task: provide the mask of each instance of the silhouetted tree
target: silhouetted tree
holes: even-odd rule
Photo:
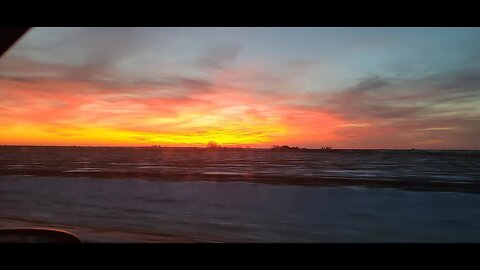
[[[207,144],[207,148],[217,148],[219,147],[217,143],[214,141],[209,141]]]

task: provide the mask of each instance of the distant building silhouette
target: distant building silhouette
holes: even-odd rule
[[[273,146],[272,150],[297,150],[300,148],[296,147],[291,147],[287,145],[280,146],[276,145],[274,146]]]
[[[299,150],[316,151],[331,151],[332,149],[332,147],[322,147],[318,149],[313,149],[301,148],[297,147],[299,146],[291,147],[287,145],[280,146],[276,145],[274,145],[271,149],[271,150],[282,151]]]

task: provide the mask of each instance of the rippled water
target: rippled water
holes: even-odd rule
[[[343,150],[327,152],[290,151],[286,152],[277,152],[266,149],[234,149],[222,150],[167,148],[92,148],[70,147],[0,147],[0,169],[3,174],[17,174],[46,171],[53,173],[126,172],[144,172],[162,174],[190,175],[202,180],[201,175],[242,175],[246,177],[268,176],[272,177],[281,176],[306,178],[317,177],[376,179],[407,179],[419,181],[426,180],[457,181],[480,181],[480,151],[412,151],[390,150]]]

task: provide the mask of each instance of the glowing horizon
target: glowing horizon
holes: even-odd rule
[[[480,53],[475,49],[480,43],[480,28],[429,29],[425,28],[221,28],[34,28],[0,59],[0,145],[152,146],[204,146],[212,140],[224,146],[270,147],[274,145],[287,145],[311,148],[326,146],[341,148],[480,149],[480,143],[476,137],[480,129]]]

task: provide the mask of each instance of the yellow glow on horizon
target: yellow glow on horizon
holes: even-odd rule
[[[0,104],[0,144],[21,145],[135,146],[161,145],[166,146],[205,146],[211,139],[221,145],[232,146],[238,145],[268,147],[277,144],[301,144],[305,142],[330,142],[342,137],[336,133],[338,126],[348,124],[344,120],[327,112],[300,107],[283,105],[267,100],[248,91],[225,89],[192,95],[191,98],[155,97],[136,95],[130,96],[113,94],[106,90],[89,92],[84,89],[96,88],[94,83],[84,85],[65,81],[41,81],[31,85],[25,82],[7,82],[0,80],[0,92],[8,93],[9,100]]]
[[[4,144],[47,145],[58,145],[125,146],[148,146],[153,144],[169,146],[204,146],[208,141],[213,140],[222,145],[253,145],[272,141],[272,136],[281,136],[286,134],[286,128],[281,126],[258,126],[252,129],[227,125],[221,128],[213,129],[202,131],[184,131],[174,132],[170,131],[162,133],[131,131],[111,129],[102,127],[89,126],[73,127],[61,127],[37,125],[16,125],[1,129],[0,140]]]

